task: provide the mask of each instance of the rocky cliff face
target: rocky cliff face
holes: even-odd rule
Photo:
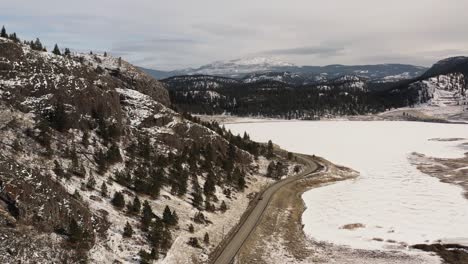
[[[439,75],[411,84],[410,89],[415,89],[419,90],[419,98],[420,102],[426,102],[430,105],[437,106],[448,106],[463,105],[467,104],[467,96],[466,92],[467,88],[466,78],[464,74],[460,73],[451,73],[444,75]]]
[[[177,241],[179,250],[203,259],[221,238],[221,234],[211,233],[212,238],[203,249],[199,245],[187,244],[190,234],[195,238],[219,227],[225,213],[233,216],[242,212],[240,204],[247,204],[247,190],[262,178],[259,167],[267,149],[245,137],[235,136],[214,123],[206,123],[170,110],[168,93],[160,83],[121,59],[103,55],[75,54],[63,56],[33,50],[29,47],[0,37],[0,262],[42,263],[46,262],[75,263],[79,262],[106,263],[162,260],[166,254],[173,255],[172,242]],[[187,229],[190,224],[194,230]]]

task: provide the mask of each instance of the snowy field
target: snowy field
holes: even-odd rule
[[[300,122],[244,123],[227,125],[235,134],[247,131],[254,140],[265,142],[269,139],[290,151],[320,155],[333,162],[358,170],[362,174],[355,180],[342,182],[307,191],[303,196],[307,209],[303,215],[304,231],[313,239],[361,249],[405,249],[406,245],[435,242],[439,240],[462,243],[468,241],[468,200],[464,199],[460,187],[441,182],[420,172],[408,162],[408,155],[414,151],[430,156],[450,158],[461,157],[466,150],[460,147],[461,143],[468,141],[442,141],[428,140],[435,138],[468,138],[468,125],[456,125],[413,122],[320,121],[312,122],[302,121]]]

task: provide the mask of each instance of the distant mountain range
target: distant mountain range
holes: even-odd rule
[[[205,65],[198,68],[192,68],[170,71],[163,71],[141,68],[145,71],[157,79],[164,79],[170,77],[184,75],[209,75],[233,78],[242,79],[248,76],[264,75],[273,78],[278,78],[276,73],[289,73],[297,82],[297,79],[302,79],[306,82],[312,82],[316,80],[333,79],[346,75],[353,75],[367,78],[374,81],[380,81],[384,82],[415,78],[423,74],[428,69],[420,66],[401,64],[354,65],[303,66],[298,66],[290,63],[284,62],[269,58],[258,57],[256,58],[240,59],[225,61],[220,61]]]
[[[316,119],[324,117],[376,113],[385,111],[389,109],[410,106],[460,106],[468,104],[466,91],[468,87],[468,57],[454,57],[439,61],[427,70],[421,67],[401,65],[345,66],[340,65],[320,67],[315,67],[329,72],[316,75],[287,72],[278,72],[251,73],[239,78],[234,78],[210,75],[183,75],[167,78],[162,81],[170,93],[172,103],[184,111],[202,114],[220,114],[227,113],[243,116],[263,116],[280,118]],[[368,68],[357,73],[358,69]]]

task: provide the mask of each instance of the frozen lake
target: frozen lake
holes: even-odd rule
[[[324,121],[314,122],[300,121],[293,122],[240,123],[226,125],[235,133],[248,132],[252,139],[264,142],[270,139],[285,149],[301,153],[316,154],[338,164],[350,167],[360,172],[360,176],[356,179],[337,183],[308,191],[303,196],[307,208],[303,216],[304,229],[307,234],[317,240],[364,249],[388,249],[398,247],[401,242],[410,244],[434,242],[439,239],[462,241],[468,239],[468,201],[462,195],[462,189],[453,185],[442,183],[437,179],[419,172],[408,160],[408,155],[414,151],[431,156],[451,158],[462,157],[467,150],[459,147],[463,141],[440,142],[427,140],[433,138],[468,138],[468,125],[457,125],[409,122],[372,122]],[[351,230],[341,229],[342,225],[361,223],[366,227]]]

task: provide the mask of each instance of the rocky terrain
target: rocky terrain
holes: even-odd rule
[[[252,142],[247,135],[235,136],[216,123],[204,122],[187,114],[181,114],[171,109],[169,96],[163,85],[145,73],[121,59],[102,54],[52,54],[15,39],[0,38],[0,214],[0,262],[5,263],[129,263],[142,262],[187,263],[207,261],[207,256],[230,228],[235,225],[254,193],[273,180],[265,176],[270,159],[276,159],[268,146]],[[280,174],[288,174],[288,161],[282,161]]]

